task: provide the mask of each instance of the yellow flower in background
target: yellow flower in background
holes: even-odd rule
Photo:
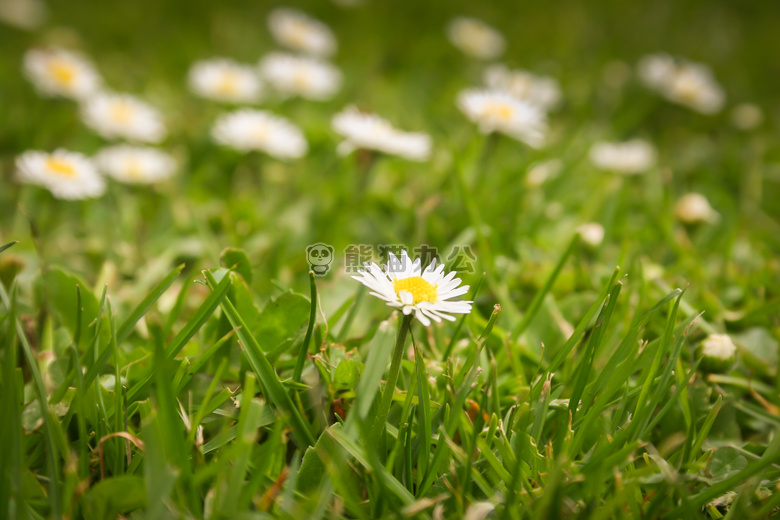
[[[31,81],[38,92],[46,96],[76,99],[83,99],[98,91],[102,83],[102,79],[91,62],[86,58],[74,52],[62,49],[32,49],[25,52],[23,67],[25,75]]]
[[[365,268],[352,278],[360,282],[370,289],[370,294],[386,301],[388,306],[401,309],[404,315],[413,314],[424,326],[429,326],[432,320],[440,323],[442,319],[456,321],[452,314],[466,314],[472,311],[472,301],[448,301],[469,291],[469,286],[461,286],[461,280],[454,277],[458,274],[454,271],[444,275],[444,264],[436,265],[435,258],[425,270],[421,270],[421,259],[416,259],[412,262],[406,251],[402,251],[400,259],[391,252],[384,270],[374,263],[366,263]]]
[[[50,191],[54,197],[62,199],[81,199],[98,197],[105,192],[105,181],[99,174],[91,160],[87,157],[79,153],[59,149],[50,153],[42,151],[28,151],[16,158],[16,179],[20,182],[42,186]]]

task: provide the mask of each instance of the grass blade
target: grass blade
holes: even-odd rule
[[[306,422],[300,414],[283,385],[278,378],[274,369],[256,339],[248,329],[244,321],[228,297],[220,298],[221,306],[232,326],[238,329],[236,333],[243,347],[243,352],[259,379],[269,401],[285,414],[290,422],[294,433],[294,437],[301,448],[305,448],[314,444],[315,440]],[[222,284],[230,282],[230,276],[226,271],[222,271],[223,279],[218,283],[212,273],[204,270],[204,274],[215,294]]]

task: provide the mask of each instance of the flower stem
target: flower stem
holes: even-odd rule
[[[404,316],[399,328],[386,385],[380,401],[379,407],[372,426],[371,439],[378,440],[384,430],[386,421],[388,416],[400,369],[406,337],[410,329],[413,314],[409,314]]]
[[[315,275],[313,271],[309,271],[311,302],[310,315],[306,335],[299,351],[293,375],[293,381],[300,382],[301,377],[308,351],[316,319],[317,299],[317,292],[315,280]]]
[[[379,153],[369,150],[359,150],[358,160],[359,166],[359,177],[357,185],[357,195],[361,198],[365,195],[371,182],[371,178],[374,170],[379,158]]]

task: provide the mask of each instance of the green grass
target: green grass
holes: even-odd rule
[[[343,89],[327,102],[269,98],[260,105],[299,124],[310,144],[306,158],[288,162],[228,151],[211,142],[208,128],[222,107],[189,94],[184,78],[191,62],[219,54],[252,63],[275,47],[264,25],[271,3],[51,2],[48,23],[33,33],[0,26],[0,372],[0,518],[307,518],[499,518],[766,518],[780,510],[780,373],[777,369],[780,334],[780,153],[776,5],[762,2],[561,2],[550,4],[378,1],[349,10],[324,1],[295,3],[333,28],[340,45],[334,61],[345,75]],[[171,134],[162,146],[183,164],[175,179],[149,188],[111,184],[104,198],[81,202],[56,201],[46,190],[13,182],[14,158],[25,150],[67,148],[91,155],[106,143],[81,124],[75,103],[39,97],[20,72],[23,51],[41,43],[77,46],[92,57],[111,88],[138,94],[162,109]],[[550,144],[536,151],[506,137],[486,139],[457,111],[457,91],[479,83],[482,66],[451,47],[442,30],[448,19],[461,13],[481,17],[509,37],[505,63],[560,79],[565,103],[550,115]],[[432,244],[445,254],[455,246],[470,246],[477,256],[473,272],[463,272],[475,310],[456,322],[426,327],[395,314],[344,272],[344,248],[350,244]],[[708,63],[728,94],[724,112],[708,117],[663,101],[629,75],[619,87],[604,79],[605,66],[617,59],[631,67],[646,53],[664,51]],[[435,144],[431,161],[419,163],[378,156],[363,189],[365,156],[338,157],[330,116],[352,103],[385,116],[401,128],[429,132]],[[658,166],[639,176],[623,177],[594,169],[586,156],[593,141],[646,138],[658,146]],[[722,374],[701,370],[695,347],[710,333],[728,333],[738,346],[737,362]],[[690,190],[704,193],[721,216],[716,223],[685,227],[674,218],[675,201]],[[311,277],[304,248],[319,241],[335,246],[334,269],[324,277]],[[761,106],[766,121],[750,133],[734,129],[728,111],[743,101]],[[561,174],[534,188],[525,181],[530,166],[547,159],[561,159]],[[590,247],[575,236],[578,224],[599,221],[607,232],[602,246]]]

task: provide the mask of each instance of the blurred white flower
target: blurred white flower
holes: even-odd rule
[[[701,351],[702,355],[723,360],[731,358],[735,353],[737,349],[729,335],[725,334],[710,334],[705,338],[701,344]]]
[[[233,103],[251,103],[257,101],[262,91],[261,80],[253,67],[240,64],[232,60],[221,58],[216,58],[195,62],[191,67],[188,75],[189,85],[192,91],[199,96],[218,101]]]
[[[40,0],[0,0],[0,20],[8,24],[22,29],[31,30],[41,26],[47,17],[47,9],[45,4]]]
[[[733,123],[736,128],[745,131],[753,130],[761,125],[764,119],[763,112],[759,106],[751,103],[743,103],[734,107],[731,112],[731,118]]]
[[[40,151],[28,151],[16,158],[16,179],[20,182],[38,185],[48,189],[54,197],[62,199],[81,199],[97,197],[103,194],[105,190],[105,180],[99,175],[90,159],[79,153],[58,149],[51,153]]]
[[[167,132],[160,113],[149,104],[131,95],[103,93],[88,100],[82,105],[82,118],[85,124],[107,139],[127,139],[133,141],[156,143],[165,138]]]
[[[498,64],[487,67],[483,76],[485,84],[489,89],[508,93],[517,99],[534,103],[544,110],[550,110],[558,106],[561,100],[561,91],[558,82],[552,78],[538,75],[522,70],[512,70],[503,65]]]
[[[737,348],[730,336],[726,334],[710,334],[697,346],[696,351],[701,361],[700,367],[703,371],[708,372],[720,373],[728,371],[736,360]]]
[[[278,52],[274,52],[265,56],[260,62],[260,70],[264,79],[283,95],[298,96],[314,100],[328,100],[340,89],[342,77],[340,71],[333,65],[313,58]]]
[[[277,8],[270,12],[268,18],[268,24],[272,35],[279,44],[294,50],[317,56],[329,56],[335,53],[337,45],[335,37],[329,27],[322,23],[297,10],[286,8]]]
[[[486,134],[496,131],[501,132],[536,148],[543,145],[547,126],[545,113],[537,106],[528,102],[519,100],[503,92],[477,89],[468,89],[463,91],[458,95],[457,104],[460,109],[470,120],[478,125],[480,131]]]
[[[644,258],[642,261],[642,272],[645,280],[650,281],[664,277],[664,271],[663,267]]]
[[[93,94],[100,88],[102,80],[91,62],[79,54],[63,49],[30,49],[24,55],[24,73],[42,95],[65,97],[75,99],[82,99]]]
[[[577,232],[580,236],[582,241],[589,246],[594,247],[598,247],[603,242],[605,231],[602,225],[594,222],[585,223],[577,227]]]
[[[648,87],[652,89],[659,90],[664,89],[670,83],[676,72],[677,66],[674,58],[666,54],[651,54],[640,59],[637,67],[640,80]]]
[[[646,86],[658,92],[668,100],[686,106],[704,114],[713,114],[720,111],[725,101],[725,94],[721,87],[714,78],[709,68],[705,65],[681,60],[677,61],[665,54],[648,55],[641,59],[638,66],[639,77]]]
[[[718,220],[719,215],[712,207],[706,197],[698,193],[689,193],[680,198],[676,204],[675,209],[675,216],[682,222],[686,224],[710,223]]]
[[[705,66],[697,64],[684,64],[678,70],[670,87],[666,92],[666,97],[672,101],[688,106],[704,114],[714,114],[721,110],[725,100],[725,94],[712,76],[710,70]]]
[[[495,29],[478,19],[466,17],[457,17],[450,21],[446,29],[447,35],[452,44],[465,53],[474,57],[487,60],[495,58],[502,54],[506,46],[504,36]]]
[[[390,252],[388,256],[388,262],[384,270],[374,263],[368,263],[352,278],[362,283],[371,290],[370,294],[386,301],[388,306],[399,308],[406,315],[413,314],[425,326],[429,326],[432,320],[438,322],[443,318],[454,322],[456,318],[449,314],[469,314],[472,309],[472,301],[447,301],[453,298],[462,295],[469,291],[469,286],[460,286],[461,279],[455,277],[457,272],[453,271],[444,276],[444,264],[437,266],[435,258],[423,272],[420,261],[419,257],[412,262],[406,251],[402,250],[400,259]]]
[[[395,128],[386,120],[376,115],[360,112],[356,107],[349,107],[333,117],[332,122],[333,129],[346,139],[337,147],[340,154],[345,155],[359,148],[375,150],[389,154],[398,155],[409,160],[424,161],[429,158],[431,150],[431,139],[429,135],[422,133],[401,131]]]
[[[134,184],[147,184],[157,182],[170,177],[176,170],[176,161],[168,154],[156,148],[124,145],[119,145],[104,148],[97,154],[95,161],[100,171],[120,182]]]
[[[548,180],[557,177],[562,169],[563,165],[563,160],[555,158],[531,164],[527,172],[525,180],[526,185],[530,187],[538,187]]]
[[[623,142],[600,142],[593,145],[590,150],[590,160],[596,167],[601,169],[630,175],[640,173],[653,167],[656,159],[656,150],[652,144],[639,138]]]
[[[246,109],[242,109],[219,116],[212,129],[212,136],[217,143],[230,147],[242,152],[261,151],[278,158],[299,158],[305,155],[308,149],[307,141],[300,130],[293,124],[287,120],[265,111]]]

